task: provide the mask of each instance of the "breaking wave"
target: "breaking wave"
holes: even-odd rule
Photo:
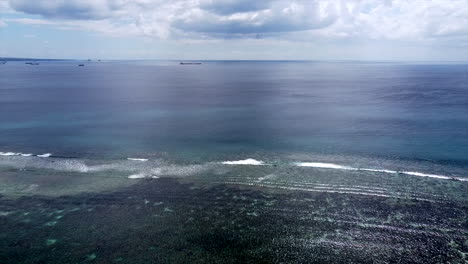
[[[468,181],[468,179],[466,178],[450,176],[434,174],[420,172],[406,171],[400,171],[384,169],[363,168],[359,168],[348,166],[340,165],[332,163],[312,162],[303,162],[295,164],[298,166],[303,167],[309,167],[327,169],[349,170],[358,171],[363,171],[378,172],[392,174],[402,174],[421,177],[425,177],[441,179],[450,180],[464,181]]]
[[[136,161],[148,161],[148,159],[142,158],[127,158],[127,160]]]
[[[244,160],[230,161],[225,161],[221,162],[222,164],[229,165],[257,165],[255,166],[263,165],[267,165],[262,161],[257,160],[250,158]]]
[[[304,167],[311,167],[320,168],[335,169],[352,170],[356,170],[356,169],[351,167],[339,165],[331,163],[313,162],[304,162],[300,163],[296,163],[297,166]]]
[[[28,153],[23,153],[7,152],[0,152],[0,156],[19,156],[28,157],[33,155],[34,154]]]
[[[31,153],[9,152],[0,152],[0,156],[4,156],[0,160],[0,166],[7,166],[19,169],[31,168],[44,169],[49,169],[63,171],[89,173],[106,171],[128,173],[127,177],[131,179],[150,178],[157,178],[163,176],[170,176],[181,177],[204,173],[215,168],[220,169],[220,165],[244,165],[251,166],[274,165],[305,167],[321,169],[359,171],[364,171],[390,174],[432,178],[436,179],[462,181],[468,182],[468,178],[451,176],[410,170],[394,170],[383,168],[365,168],[333,163],[319,162],[301,162],[269,163],[251,158],[239,160],[216,162],[209,162],[202,164],[181,165],[175,164],[169,164],[165,161],[161,160],[154,160],[150,161],[145,158],[128,158],[124,160],[103,161],[100,165],[99,161],[78,159],[60,158],[56,158],[50,153],[35,155]],[[275,178],[274,174],[258,178],[259,182]]]

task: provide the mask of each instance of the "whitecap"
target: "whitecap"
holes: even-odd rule
[[[383,169],[373,169],[363,168],[358,169],[364,171],[377,172],[381,172],[385,173],[394,174],[398,173],[398,171]]]
[[[263,161],[259,161],[254,159],[249,158],[249,159],[234,161],[226,161],[222,162],[222,164],[229,165],[262,165],[266,165]]]
[[[0,152],[0,156],[21,156],[25,157],[32,156],[32,154],[28,153],[22,153],[18,152],[20,153],[10,152]]]
[[[140,179],[147,178],[158,179],[159,177],[155,175],[150,175],[143,173],[136,173],[138,174],[133,174],[128,176],[129,179]]]
[[[5,156],[16,156],[20,155],[20,153],[8,152],[0,152],[0,155]]]
[[[425,177],[435,178],[442,179],[455,179],[455,178],[447,176],[434,174],[429,174],[418,172],[407,171],[403,171],[400,173],[414,176]]]
[[[384,169],[359,168],[358,168],[330,163],[314,162],[303,162],[301,163],[296,163],[297,166],[304,167],[324,168],[327,169],[335,169],[348,170],[361,171],[378,172],[392,174],[404,174],[413,176],[435,178],[449,180],[468,181],[468,179],[466,178],[455,177],[435,174],[424,173],[420,172],[408,171],[400,171]]]
[[[136,161],[148,161],[148,159],[142,158],[127,158],[127,160]]]
[[[329,169],[336,169],[353,170],[357,170],[357,168],[349,167],[331,163],[313,162],[303,162],[301,163],[296,163],[297,166],[304,167],[324,168]]]
[[[148,177],[144,174],[131,174],[133,175],[129,175],[128,178],[131,179],[139,179]]]
[[[37,155],[37,157],[44,157],[42,158],[46,157],[49,157],[53,154],[49,153],[47,153],[43,154]]]

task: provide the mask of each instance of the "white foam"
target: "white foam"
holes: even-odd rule
[[[144,174],[133,174],[127,177],[130,179],[140,179],[148,177]]]
[[[0,156],[19,156],[28,157],[33,155],[29,153],[23,153],[7,152],[0,152]]]
[[[7,152],[0,152],[0,155],[5,156],[16,156],[20,154],[21,153]]]
[[[259,183],[260,182],[266,180],[274,179],[276,176],[275,174],[268,174],[268,175],[261,177],[258,178]]]
[[[148,161],[148,159],[140,158],[127,158],[127,160],[136,161]]]
[[[147,178],[158,179],[159,177],[154,175],[150,175],[143,173],[139,173],[137,174],[133,174],[128,176],[129,179],[140,179]]]
[[[215,169],[214,163],[185,165],[177,165],[161,164],[158,160],[148,163],[144,163],[149,159],[139,158],[126,158],[130,161],[139,161],[137,162],[116,162],[104,164],[87,165],[84,160],[74,159],[42,159],[53,156],[50,152],[38,155],[34,155],[30,153],[10,152],[0,152],[0,156],[6,156],[0,160],[0,165],[12,166],[20,169],[30,167],[87,173],[89,172],[112,171],[127,172],[132,175],[127,177],[132,179],[143,178],[157,178],[160,176],[174,176],[183,177],[190,176],[206,172]],[[390,174],[396,174],[447,180],[451,180],[468,182],[468,178],[413,171],[405,171],[370,168],[360,168],[332,163],[318,162],[298,162],[293,165],[301,167],[309,167],[323,169],[330,169],[354,171],[365,171]],[[231,165],[270,165],[262,161],[249,158],[248,159],[232,161],[224,161],[220,164]],[[256,179],[257,183],[277,177],[271,174]],[[37,156],[38,158],[30,156]]]
[[[382,172],[384,173],[395,174],[399,172],[393,170],[379,169],[373,169],[363,168],[358,169],[363,171],[378,172]]]
[[[336,169],[353,170],[358,170],[355,168],[349,167],[331,163],[313,162],[303,162],[301,163],[296,163],[297,166],[304,167],[324,168],[329,169]]]
[[[247,158],[249,159],[234,161],[226,161],[222,162],[222,164],[229,165],[257,165],[257,166],[261,165],[265,165],[266,164],[262,161],[259,161],[251,158]]]
[[[407,171],[399,171],[384,169],[359,168],[358,168],[330,163],[314,162],[303,162],[301,163],[296,163],[297,166],[304,167],[311,167],[318,168],[333,169],[350,170],[363,171],[378,172],[392,174],[399,174],[399,173],[413,176],[434,178],[449,180],[468,181],[468,178],[453,177],[449,176],[435,174],[431,174],[419,172]]]
[[[400,173],[414,176],[425,177],[435,178],[442,179],[455,179],[455,178],[447,176],[442,175],[430,174],[423,173],[419,172],[403,171]]]

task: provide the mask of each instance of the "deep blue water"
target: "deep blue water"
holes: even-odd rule
[[[198,66],[182,66],[175,62],[92,62],[83,67],[77,67],[78,62],[44,62],[37,66],[26,65],[21,62],[11,62],[0,67],[0,151],[33,152],[49,152],[61,156],[123,157],[132,156],[148,156],[155,152],[178,153],[182,155],[204,156],[214,160],[238,153],[265,152],[301,152],[434,160],[442,162],[453,162],[465,166],[468,162],[468,65],[460,64],[430,65],[391,63],[328,62],[207,62]]]

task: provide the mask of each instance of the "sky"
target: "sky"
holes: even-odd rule
[[[386,60],[409,61],[468,61],[468,0],[261,0],[0,0],[0,57],[68,58],[73,59],[162,59],[291,60]]]

